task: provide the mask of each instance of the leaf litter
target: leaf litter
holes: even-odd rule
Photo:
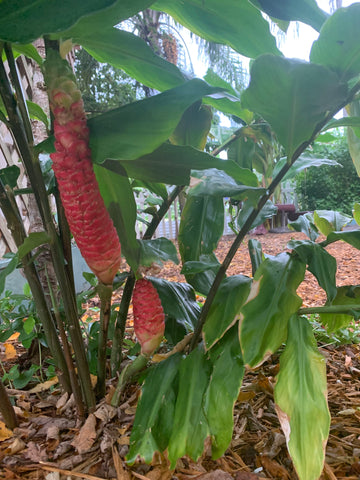
[[[232,442],[222,458],[213,461],[208,448],[197,463],[186,457],[178,460],[175,471],[170,471],[166,459],[161,455],[155,455],[152,465],[145,465],[140,462],[129,468],[125,462],[133,420],[139,394],[139,386],[129,385],[124,394],[122,404],[116,410],[103,400],[82,426],[76,420],[75,409],[72,397],[62,393],[57,386],[50,382],[31,390],[8,390],[13,399],[20,424],[13,432],[9,431],[0,419],[0,479],[53,480],[85,479],[92,480],[108,479],[125,480],[188,480],[192,479],[213,480],[254,480],[258,478],[292,480],[297,478],[286,448],[286,443],[275,409],[273,391],[279,358],[276,353],[255,371],[246,373],[234,412],[234,429]],[[358,344],[336,346],[329,344],[320,344],[320,350],[327,360],[328,402],[332,418],[329,438],[326,450],[326,461],[321,480],[349,479],[354,480],[360,478],[360,348]],[[360,270],[355,249],[343,242],[336,242],[326,249],[338,259],[337,285],[360,284]],[[327,298],[311,274],[307,273],[305,281],[299,286],[298,293],[302,298],[304,307],[322,305]],[[264,234],[260,239],[265,253],[273,255],[283,250],[290,239],[306,238],[300,233]],[[251,275],[251,265],[245,242],[237,253],[228,270],[229,275],[242,274]],[[167,262],[161,275],[170,281],[185,281],[178,266]],[[221,261],[224,257],[232,241],[228,236],[220,241],[217,254]],[[7,358],[8,347],[0,351],[1,360],[7,369],[14,365],[14,358]],[[10,342],[20,355],[24,351],[13,338]],[[127,334],[132,335],[131,314]],[[97,302],[93,298],[91,307]]]

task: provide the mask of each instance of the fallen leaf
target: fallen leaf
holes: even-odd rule
[[[95,416],[100,420],[106,423],[107,423],[114,418],[118,410],[114,407],[105,403],[103,403],[94,413]]]
[[[53,386],[59,383],[58,378],[56,375],[55,377],[51,378],[51,379],[44,382],[36,385],[36,386],[29,390],[29,393],[39,393],[45,391],[49,389]]]
[[[13,436],[13,432],[6,427],[5,423],[0,421],[0,442],[1,442],[10,438]]]
[[[96,438],[96,417],[91,413],[80,430],[78,435],[76,436],[71,444],[77,451],[80,455],[86,452],[92,447]]]
[[[16,358],[17,355],[15,347],[12,344],[8,343],[4,343],[5,351],[5,356],[6,360],[8,360]]]
[[[5,451],[6,455],[13,455],[23,450],[26,446],[25,442],[21,439],[17,437],[16,437],[11,444],[7,447]]]
[[[130,477],[128,472],[124,470],[123,464],[118,451],[114,445],[113,444],[112,451],[113,460],[117,476],[117,480],[130,480]]]
[[[289,474],[285,468],[277,462],[264,455],[263,454],[260,458],[261,463],[264,468],[272,477],[282,479],[280,480],[285,480],[289,479]]]
[[[204,474],[197,477],[197,479],[206,480],[233,480],[233,479],[232,475],[221,470],[217,469],[217,470],[210,472],[208,472]]]
[[[235,480],[258,480],[259,478],[256,474],[243,471],[239,471],[241,472],[238,472],[235,478]]]

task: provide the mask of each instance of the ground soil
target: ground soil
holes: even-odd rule
[[[207,453],[196,463],[187,458],[180,459],[175,471],[170,471],[164,458],[160,457],[154,459],[153,465],[137,464],[130,468],[125,465],[124,458],[128,449],[129,437],[139,392],[138,386],[133,385],[128,388],[120,408],[114,412],[103,404],[89,420],[86,429],[75,419],[73,401],[62,395],[57,386],[47,386],[43,392],[19,391],[10,391],[15,403],[20,425],[13,433],[5,431],[0,422],[0,479],[39,479],[56,480],[82,478],[93,480],[113,478],[119,480],[147,479],[152,480],[188,479],[217,480],[293,479],[297,478],[287,452],[285,441],[274,409],[273,387],[278,367],[278,356],[274,355],[255,372],[247,372],[234,411],[234,434],[230,447],[221,459],[213,462]],[[320,344],[320,349],[327,361],[328,389],[328,398],[332,419],[329,439],[326,451],[326,460],[322,480],[351,479],[360,479],[360,347],[356,344],[336,346],[329,342]],[[337,285],[360,284],[360,267],[357,250],[342,242],[337,242],[326,249],[338,260]],[[324,304],[325,297],[312,274],[307,274],[306,279],[297,291],[306,307]],[[301,234],[295,233],[269,234],[256,237],[262,243],[265,254],[276,254],[283,250],[290,239],[306,238]],[[251,267],[245,242],[232,261],[228,273],[251,275]],[[160,275],[172,281],[184,281],[179,268],[167,262]],[[224,257],[233,239],[227,237],[221,240],[217,253],[221,261]],[[7,359],[4,350],[0,350],[0,357],[6,368]],[[130,315],[128,333],[132,333]],[[83,431],[83,438],[78,437]]]

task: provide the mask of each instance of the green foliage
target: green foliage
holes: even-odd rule
[[[314,143],[311,154],[317,158],[324,158],[336,160],[340,166],[328,166],[324,165],[319,168],[310,167],[306,171],[300,172],[296,178],[296,192],[300,210],[336,210],[346,214],[351,215],[354,204],[360,200],[360,178],[358,177],[347,146],[345,138],[341,137],[335,142],[327,145]]]

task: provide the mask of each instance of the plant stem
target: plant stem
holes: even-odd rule
[[[319,314],[325,313],[330,314],[347,314],[353,316],[355,311],[360,313],[360,304],[345,304],[343,305],[334,305],[314,307],[306,307],[299,309],[297,313],[300,315]]]
[[[29,252],[22,260],[24,272],[34,298],[37,312],[41,323],[44,329],[45,335],[50,351],[58,367],[62,373],[60,380],[65,390],[70,392],[71,390],[69,375],[64,355],[57,334],[50,310],[47,304],[45,297],[32,256]],[[0,179],[0,203],[2,211],[6,219],[8,227],[18,248],[22,245],[26,237],[24,227],[15,200],[11,198],[11,192],[9,188],[5,188]]]
[[[5,423],[8,428],[12,430],[18,426],[18,422],[13,406],[12,406],[4,385],[3,384],[0,377],[0,411],[4,419]]]
[[[241,136],[243,126],[241,128],[235,131],[223,144],[216,148],[211,152],[211,155],[215,157],[221,152],[225,150],[234,142]]]
[[[108,335],[108,331],[111,313],[111,308],[112,286],[106,285],[99,283],[98,290],[101,304],[100,309],[100,324],[98,342],[97,374],[97,382],[96,389],[98,397],[102,399],[105,395],[106,389],[106,355]]]
[[[19,149],[28,176],[33,189],[45,229],[50,238],[49,244],[54,264],[56,275],[59,282],[60,290],[64,305],[65,312],[69,325],[69,330],[74,349],[81,385],[86,404],[89,409],[95,408],[95,398],[91,383],[89,368],[86,356],[85,349],[79,322],[78,320],[75,296],[75,292],[70,289],[70,283],[66,273],[63,254],[52,216],[48,201],[47,194],[38,158],[29,144],[25,135],[20,115],[18,113],[17,104],[13,96],[3,63],[0,59],[0,93],[9,118],[12,133]]]
[[[291,157],[271,183],[266,193],[259,200],[257,205],[250,213],[247,219],[240,230],[223,262],[218,271],[200,314],[190,346],[190,352],[196,347],[200,339],[201,334],[213,301],[228,268],[233,258],[245,236],[251,228],[251,226],[265,204],[274,192],[276,188],[281,182],[285,175],[294,163],[305,150],[314,140],[321,130],[332,118],[336,113],[350,103],[356,93],[360,87],[360,81],[350,91],[345,101],[328,113],[323,121],[322,121],[315,127],[314,131],[309,140],[303,142],[294,152]]]
[[[139,372],[144,369],[149,359],[146,355],[140,354],[134,361],[130,363],[125,367],[121,373],[116,389],[114,393],[111,401],[111,405],[115,407],[119,406],[121,395],[125,387],[128,382],[133,376]]]
[[[111,369],[111,375],[115,376],[120,369],[120,365],[122,361],[122,348],[125,332],[126,323],[128,311],[132,295],[133,290],[135,283],[135,275],[133,271],[130,271],[129,277],[127,279],[124,288],[118,314],[116,319],[113,340],[112,346],[110,363]]]

